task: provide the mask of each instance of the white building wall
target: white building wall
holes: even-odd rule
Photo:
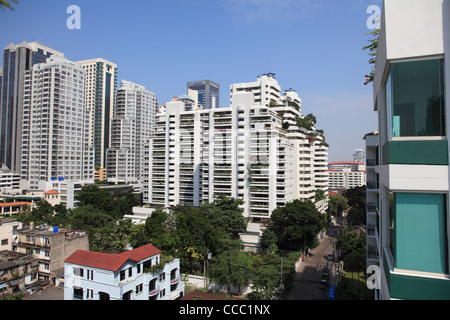
[[[85,86],[84,88],[85,75],[84,70],[78,64],[61,57],[51,57],[44,63],[35,65],[32,70],[26,72],[24,86],[24,107],[21,161],[21,187],[42,190],[46,182],[55,179],[94,181],[93,149],[89,145],[89,118],[85,108],[84,100]]]

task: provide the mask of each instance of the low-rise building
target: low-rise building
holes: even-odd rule
[[[74,252],[79,249],[89,250],[89,241],[86,232],[75,231],[71,231],[67,229],[61,229],[57,227],[51,227],[44,225],[36,226],[32,223],[29,225],[23,226],[21,229],[13,230],[12,251],[28,254],[32,254],[38,261],[39,280],[45,280],[54,282],[57,270],[64,267],[64,260]]]
[[[30,255],[6,250],[0,251],[0,298],[5,296],[25,290],[37,283],[37,268],[38,264],[37,260]]]
[[[13,237],[13,230],[17,230],[17,229],[22,227],[22,223],[17,221],[16,219],[8,218],[0,218],[0,251],[7,250],[11,250],[11,241]]]
[[[65,260],[64,300],[174,300],[183,297],[185,284],[180,278],[180,268],[179,259],[175,259],[161,255],[161,251],[151,244],[117,254],[111,254],[82,250],[78,250]]]

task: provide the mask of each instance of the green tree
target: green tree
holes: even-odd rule
[[[9,1],[5,0],[0,0],[0,8],[4,9],[4,7],[6,7],[12,10],[14,10],[14,8],[10,5]],[[16,0],[10,0],[17,4],[19,2]]]
[[[243,215],[243,210],[242,206],[244,202],[240,199],[228,198],[226,196],[220,195],[213,203],[209,204],[210,203],[203,204],[200,208],[200,210],[206,210],[206,213],[212,224],[217,228],[224,232],[233,239],[239,238],[239,234],[245,232],[247,227],[247,223]]]
[[[339,194],[335,194],[337,195],[330,195],[329,198],[329,212],[334,216],[337,218],[340,217],[345,210],[348,209],[348,204],[346,198]]]
[[[150,241],[146,233],[145,226],[144,224],[140,224],[138,225],[133,225],[130,230],[130,235],[129,233],[128,241],[131,247],[136,248],[143,246],[149,243],[155,244],[151,241]],[[159,248],[159,247],[155,245],[155,246]]]
[[[278,247],[286,250],[297,251],[313,248],[318,244],[315,240],[320,231],[326,227],[326,216],[319,212],[311,201],[305,201],[295,200],[288,203],[283,207],[280,207],[274,210],[271,217],[273,230],[278,237]]]
[[[261,244],[262,248],[268,248],[274,245],[277,245],[278,239],[277,234],[270,228],[266,228],[263,232],[263,233],[261,237]]]
[[[201,270],[203,262],[208,252],[217,253],[216,249],[218,245],[220,234],[217,233],[215,228],[207,218],[206,214],[195,207],[179,205],[171,209],[171,210],[175,217],[176,228],[171,235],[176,243],[176,247],[178,251],[174,255],[180,258],[180,264],[185,268],[189,270]]]
[[[349,228],[342,228],[339,235],[337,244],[341,251],[341,255],[344,259],[347,255],[357,253],[355,254],[360,254],[365,255],[366,245],[366,234],[363,232],[358,233],[353,231]]]
[[[272,299],[274,294],[279,287],[281,283],[281,260],[280,256],[276,254],[271,253],[265,255],[261,257],[255,257],[253,260],[253,287],[254,291],[249,295],[250,299],[261,300],[268,300]]]
[[[41,198],[36,204],[35,208],[32,209],[27,206],[19,213],[17,219],[24,224],[28,224],[33,221],[35,225],[39,225],[44,223],[48,223],[52,222],[52,218],[54,213],[55,208],[49,203],[45,200]]]
[[[252,258],[247,254],[238,250],[229,250],[223,252],[219,255],[212,258],[211,264],[208,272],[209,276],[213,282],[223,286],[227,286],[227,292],[229,296],[231,293],[231,286],[238,288],[240,295],[242,287],[249,285],[252,274]]]
[[[360,187],[356,187],[344,190],[342,194],[347,200],[348,206],[355,207],[357,206],[364,207],[366,203],[366,186],[358,186]]]
[[[102,210],[92,205],[82,205],[84,206],[79,206],[71,210],[70,224],[73,229],[90,231],[95,229],[100,228],[106,225],[111,225],[115,223],[115,220],[111,216],[107,214]]]

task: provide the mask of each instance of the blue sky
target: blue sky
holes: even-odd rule
[[[221,85],[221,107],[229,106],[229,86],[233,83],[254,81],[260,73],[274,72],[283,90],[291,88],[296,90],[302,98],[302,110],[304,114],[313,113],[318,119],[317,127],[324,130],[329,145],[329,162],[350,160],[356,148],[364,148],[363,135],[377,128],[376,114],[372,106],[372,86],[364,86],[364,75],[370,72],[367,53],[362,50],[368,39],[366,22],[370,15],[366,12],[369,5],[380,5],[381,0],[167,0],[163,1],[147,0],[113,1],[99,0],[19,0],[19,4],[12,4],[16,11],[0,10],[0,48],[4,48],[10,43],[37,41],[64,53],[72,61],[101,57],[117,64],[119,69],[119,80],[124,79],[141,84],[158,95],[161,105],[186,92],[186,82],[209,79]],[[71,4],[81,8],[81,30],[69,30],[65,23],[70,16],[65,12]]]

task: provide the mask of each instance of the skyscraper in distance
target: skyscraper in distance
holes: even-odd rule
[[[77,62],[82,66],[86,73],[86,95],[85,99],[86,107],[90,113],[90,143],[94,146],[95,152],[94,161],[95,159],[95,166],[102,168],[106,168],[106,150],[110,147],[111,137],[111,123],[114,114],[115,96],[115,91],[117,87],[117,65],[111,62],[101,58],[96,58]]]
[[[1,86],[0,95],[0,163],[4,163],[12,172],[19,173],[20,167],[21,138],[23,114],[23,84],[25,71],[29,70],[36,64],[45,62],[50,56],[55,56],[64,57],[63,53],[36,42],[31,42],[27,43],[25,41],[17,45],[10,44],[3,50],[3,65],[2,74],[0,81]]]
[[[107,151],[107,182],[120,183],[141,182],[144,159],[144,151],[145,145],[151,137],[152,130],[155,120],[155,116],[158,112],[159,106],[158,100],[155,93],[148,91],[144,86],[125,80],[121,80],[121,86],[117,91],[117,98],[116,109],[111,128],[111,146]]]
[[[203,109],[212,109],[219,108],[220,98],[220,85],[210,80],[203,80],[199,81],[193,81],[187,83],[187,87],[188,91],[191,90],[196,90],[198,93],[198,101],[203,107]]]

